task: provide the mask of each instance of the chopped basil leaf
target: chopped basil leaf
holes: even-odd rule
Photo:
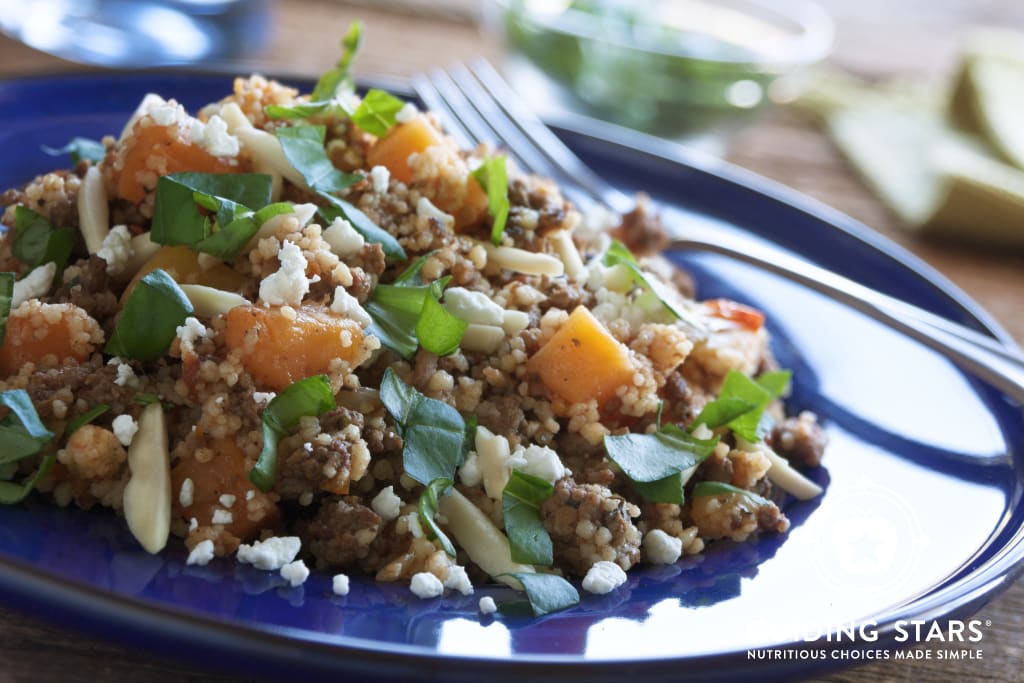
[[[703,330],[705,326],[686,310],[671,303],[673,295],[659,279],[653,277],[649,279],[644,273],[635,257],[624,244],[617,240],[613,240],[602,257],[602,264],[609,267],[619,265],[626,267],[630,272],[635,283],[658,299],[665,308],[676,318],[696,329]]]
[[[438,356],[446,356],[457,351],[468,326],[466,322],[454,315],[440,303],[443,290],[450,278],[450,276],[433,281],[429,286],[416,326],[416,335],[422,347]]]
[[[348,221],[356,231],[362,235],[366,241],[381,244],[386,257],[393,259],[406,259],[406,253],[396,238],[388,232],[377,225],[363,212],[349,202],[325,192],[317,192],[320,198],[330,203],[330,207],[320,207],[319,212],[329,225],[335,218],[340,217]]]
[[[5,338],[7,322],[11,311],[15,278],[15,274],[11,272],[2,272],[0,275],[0,344],[2,344]]]
[[[302,176],[312,190],[329,193],[341,191],[364,179],[364,175],[346,173],[336,168],[328,156],[324,145],[325,127],[320,125],[303,125],[276,128],[275,132],[287,160]]]
[[[472,172],[472,177],[476,179],[487,194],[489,212],[492,218],[491,240],[494,245],[500,245],[510,206],[508,197],[507,160],[506,155],[498,155],[483,161],[482,165]]]
[[[437,479],[449,479],[454,481],[455,472],[461,460],[465,429],[465,422],[459,413],[451,406],[441,401],[424,396],[414,388],[401,381],[392,369],[387,368],[380,386],[380,399],[395,422],[398,433],[403,439],[403,466],[406,474],[425,485]]]
[[[788,370],[779,370],[781,371],[766,372],[757,377],[755,381],[772,395],[773,399],[783,396],[788,390],[792,376],[792,372]]]
[[[10,412],[0,420],[0,464],[18,461],[38,453],[56,436],[43,425],[27,392],[21,388],[0,392],[0,405],[6,406]]]
[[[469,452],[475,449],[475,439],[478,422],[477,415],[464,416],[465,427],[463,447],[460,462],[464,461]]]
[[[249,473],[249,480],[262,491],[269,491],[274,483],[277,471],[277,447],[280,439],[285,436],[298,425],[301,417],[310,416],[318,416],[335,408],[336,404],[327,375],[315,375],[293,383],[272,399],[264,410],[262,415],[263,447],[257,462]]]
[[[421,276],[421,272],[427,261],[430,257],[436,253],[436,249],[422,255],[395,278],[393,284],[397,285],[418,286],[424,284]]]
[[[190,301],[170,276],[160,268],[149,273],[138,282],[132,291],[119,317],[115,328],[104,350],[106,354],[145,361],[153,361],[164,355],[177,333],[177,329],[193,311]]]
[[[430,254],[426,254],[418,259],[397,278],[393,284],[378,285],[365,307],[373,320],[370,330],[386,346],[406,358],[411,358],[419,346],[439,356],[451,354],[457,350],[468,324],[452,314],[440,304],[441,294],[450,277],[441,278],[428,285],[422,285],[419,273]]]
[[[456,557],[456,550],[450,540],[440,528],[435,520],[439,508],[438,497],[446,493],[453,484],[453,479],[439,478],[430,482],[420,496],[418,506],[419,518],[424,526],[428,538],[439,540],[445,553],[452,557]]]
[[[730,371],[726,376],[718,399],[735,398],[754,404],[755,408],[730,421],[728,425],[737,435],[750,442],[758,442],[768,430],[762,419],[765,407],[784,392],[788,386],[791,372],[785,371],[766,373],[756,380],[752,379],[737,371]]]
[[[697,484],[693,487],[692,494],[695,497],[706,497],[722,495],[738,495],[757,506],[770,505],[769,501],[751,491],[733,486],[722,482],[712,481],[704,481]]]
[[[59,148],[55,148],[45,145],[40,146],[46,154],[53,156],[69,155],[72,162],[77,164],[80,160],[84,159],[94,163],[100,162],[105,156],[106,150],[102,142],[92,139],[76,136],[63,146]]]
[[[334,103],[328,100],[326,101],[312,101],[308,103],[289,106],[279,105],[267,105],[264,109],[265,114],[272,119],[305,119],[328,111],[334,107]]]
[[[503,491],[502,501],[505,531],[509,539],[512,561],[520,563],[548,566],[553,565],[553,544],[540,516],[540,506],[553,494],[553,486],[545,480],[514,469]]]
[[[19,485],[8,481],[0,481],[0,504],[15,504],[20,502],[46,477],[56,461],[56,455],[52,453],[43,457],[37,470],[31,477]]]
[[[31,269],[50,262],[56,263],[56,273],[53,281],[59,281],[60,276],[69,260],[73,249],[75,231],[71,228],[54,228],[48,220],[38,213],[19,204],[15,209],[15,224],[12,242],[12,254]]]
[[[717,437],[709,440],[698,439],[669,423],[652,434],[628,434],[604,437],[604,443],[608,455],[636,486],[639,493],[650,501],[681,504],[683,500],[683,486],[695,467],[712,453],[718,442]]]
[[[67,423],[64,434],[69,436],[82,427],[92,422],[97,418],[107,412],[111,407],[107,404],[99,404],[88,411]]]
[[[404,101],[382,90],[376,89],[370,89],[364,96],[360,105],[352,115],[353,122],[362,130],[378,137],[383,137],[396,123],[396,115],[405,105]]]
[[[354,86],[354,81],[351,74],[351,65],[358,51],[362,36],[362,23],[357,21],[351,23],[347,32],[341,41],[342,51],[342,56],[334,67],[323,74],[318,80],[311,95],[311,99],[315,101],[328,101],[334,98],[340,89],[352,90]]]
[[[195,250],[216,256],[226,261],[233,261],[249,242],[263,224],[272,217],[294,211],[293,205],[286,202],[280,202],[265,206],[255,213],[246,211],[226,225],[215,231],[212,235],[193,245]]]
[[[527,573],[518,572],[502,574],[495,578],[510,576],[519,581],[525,591],[529,606],[534,616],[541,616],[573,606],[579,603],[579,595],[575,588],[568,581],[561,577],[553,574]],[[502,613],[506,613],[508,609],[514,610],[521,602],[513,602],[500,605]]]
[[[724,425],[757,408],[757,404],[735,397],[727,397],[717,399],[706,404],[690,427],[691,431],[701,424],[705,424],[710,429],[715,429]]]

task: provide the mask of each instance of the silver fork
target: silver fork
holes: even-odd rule
[[[441,115],[451,134],[462,144],[472,146],[482,142],[501,145],[523,170],[556,179],[571,200],[585,206],[598,202],[622,214],[632,209],[634,201],[595,174],[530,110],[486,60],[476,60],[470,67],[455,65],[446,72],[439,70],[413,78],[414,89],[426,105]],[[725,255],[791,279],[862,312],[931,347],[1024,406],[1024,357],[1020,350],[927,311],[874,290],[759,241],[736,234],[724,234],[701,225],[673,225],[670,249],[696,249]]]

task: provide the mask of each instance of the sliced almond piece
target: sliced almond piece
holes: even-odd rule
[[[208,286],[192,284],[178,285],[188,298],[192,305],[196,316],[201,317],[212,317],[225,314],[230,310],[238,306],[248,305],[251,303],[244,297],[236,293],[218,289]]]
[[[823,490],[820,486],[808,479],[794,468],[783,458],[769,448],[763,448],[761,452],[770,460],[771,466],[767,473],[767,478],[773,483],[800,500],[807,500],[819,496]]]
[[[507,335],[512,336],[516,336],[529,326],[529,315],[523,311],[513,310],[505,310],[503,313],[502,327]]]
[[[77,201],[80,229],[86,244],[89,254],[94,255],[99,251],[110,228],[108,199],[101,171],[95,166],[91,166],[87,171],[80,186]]]
[[[568,230],[560,230],[552,234],[549,238],[564,266],[566,275],[573,279],[575,279],[585,272],[585,266],[577,248]]]
[[[488,269],[505,269],[520,273],[531,275],[540,275],[559,276],[565,273],[565,266],[559,258],[547,254],[533,252],[513,247],[502,246],[496,247],[489,243],[483,243],[487,253],[487,259]]]
[[[494,434],[484,426],[478,426],[476,430],[474,446],[477,452],[479,467],[483,480],[485,491],[490,498],[500,500],[509,478],[508,463],[510,455],[510,447],[508,441],[504,437]]]
[[[499,575],[511,573],[534,573],[535,569],[531,566],[514,562],[511,558],[511,551],[508,539],[490,520],[487,516],[468,499],[454,489],[439,499],[439,511],[447,520],[446,528],[450,532],[472,560],[491,577],[514,588],[519,588],[519,583],[510,577]]]
[[[493,353],[497,351],[502,341],[506,336],[505,330],[500,326],[473,323],[469,323],[463,335],[460,346],[464,350],[483,353]]]
[[[171,513],[171,485],[167,429],[162,404],[154,403],[145,407],[138,421],[139,427],[130,444],[127,458],[130,474],[130,478],[123,493],[123,510],[130,531],[146,551],[155,554],[164,548],[168,539]]]

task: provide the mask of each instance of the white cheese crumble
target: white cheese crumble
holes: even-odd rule
[[[222,509],[215,509],[212,516],[212,524],[216,525],[219,524],[225,525],[233,523],[233,515],[230,511]]]
[[[334,299],[330,307],[331,311],[347,317],[355,321],[363,328],[369,327],[372,322],[372,318],[360,304],[357,299],[350,294],[341,286],[337,286],[335,289]]]
[[[421,538],[424,536],[417,512],[412,512],[403,517],[411,535],[416,538]]]
[[[195,343],[201,339],[208,337],[210,332],[196,317],[190,316],[185,319],[184,324],[176,328],[176,334],[180,341],[182,350],[195,353]]]
[[[115,356],[108,361],[107,365],[116,365],[116,376],[114,380],[114,384],[119,386],[134,387],[139,387],[139,379],[131,367],[120,358]]]
[[[169,126],[178,122],[189,118],[185,112],[183,106],[172,100],[150,107],[146,113],[150,116],[155,123],[160,126]]]
[[[234,504],[236,500],[236,496],[232,494],[222,494],[219,498],[219,502],[226,508],[231,508]]]
[[[190,134],[192,142],[206,150],[210,155],[220,157],[232,157],[237,156],[240,150],[240,143],[238,138],[228,132],[228,125],[219,115],[213,114],[205,124],[198,119],[192,119]]]
[[[121,274],[134,255],[134,249],[131,235],[126,225],[115,225],[104,237],[102,243],[96,255],[107,263],[106,272],[111,275]]]
[[[310,572],[303,560],[297,560],[284,565],[280,570],[280,575],[289,582],[292,587],[296,587],[304,583],[309,576]]]
[[[505,311],[497,304],[482,292],[473,291],[462,287],[452,287],[445,290],[444,295],[444,306],[451,313],[457,317],[469,323],[487,324],[499,326],[503,324]]]
[[[443,594],[444,590],[444,585],[436,576],[429,572],[420,572],[413,575],[410,582],[410,589],[413,594],[422,599],[436,598]]]
[[[369,174],[373,190],[377,194],[384,194],[387,192],[390,180],[390,171],[384,166],[377,165],[371,169]]]
[[[300,539],[294,535],[285,537],[272,537],[262,541],[258,541],[251,545],[243,544],[239,546],[236,557],[239,562],[250,564],[259,569],[268,570],[276,570],[293,561],[299,552],[301,545]]]
[[[491,596],[484,596],[479,599],[478,606],[479,610],[482,614],[487,615],[495,613],[497,610],[497,606],[494,600]]]
[[[53,261],[43,265],[37,266],[22,278],[14,283],[11,304],[12,311],[26,301],[44,296],[49,290],[56,272],[56,265]]]
[[[245,501],[250,501],[254,499],[255,495],[255,490],[250,489],[246,492],[245,497]]]
[[[450,228],[454,223],[454,217],[437,208],[427,197],[420,197],[417,203],[416,208],[417,215],[423,217],[436,219],[441,225]]]
[[[395,117],[396,123],[402,124],[407,123],[414,119],[418,115],[419,111],[416,105],[411,102],[406,102],[404,106],[398,111]]]
[[[292,242],[286,241],[281,247],[278,253],[280,268],[262,280],[259,289],[259,298],[267,305],[288,305],[298,307],[301,303],[303,296],[309,291],[310,283],[305,273],[307,262],[300,248]]]
[[[602,560],[595,563],[588,571],[582,582],[583,589],[591,593],[603,595],[609,593],[624,584],[627,579],[626,574],[622,568],[614,562]]]
[[[190,533],[194,531],[198,528],[198,518],[192,517],[189,521],[188,531]]]
[[[563,465],[557,453],[549,447],[536,445],[531,445],[525,448],[519,447],[511,455],[509,462],[511,469],[517,469],[526,474],[543,479],[553,484],[566,475],[568,471]]]
[[[363,236],[345,219],[338,216],[322,233],[322,237],[328,244],[334,253],[340,257],[347,257],[357,253],[366,245]]]
[[[471,451],[466,457],[458,472],[459,479],[463,485],[472,488],[480,485],[482,481],[482,475],[479,465],[479,457],[475,451]]]
[[[198,543],[190,552],[186,560],[186,565],[194,565],[205,566],[214,558],[214,545],[212,540],[207,539]]]
[[[194,483],[191,478],[187,478],[182,481],[179,493],[179,502],[182,507],[189,507],[193,504],[194,498]]]
[[[400,514],[402,502],[400,498],[394,493],[394,487],[390,485],[383,489],[375,496],[371,502],[371,507],[383,520],[388,521],[396,519]]]
[[[138,424],[130,415],[121,415],[113,419],[112,425],[112,429],[115,435],[124,447],[129,446],[134,436],[139,429]]]
[[[673,536],[660,529],[652,529],[644,536],[642,544],[643,555],[650,564],[665,565],[676,563],[682,554],[682,540]]]
[[[335,574],[332,579],[332,592],[336,595],[343,596],[348,595],[350,588],[350,580],[348,576],[344,574]]]
[[[256,403],[269,403],[272,399],[276,397],[276,392],[267,392],[255,391],[253,394],[253,398]]]
[[[443,588],[456,590],[463,595],[470,595],[475,591],[464,566],[454,565],[448,567],[448,574],[443,584]]]

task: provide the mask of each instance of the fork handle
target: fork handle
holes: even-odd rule
[[[820,292],[896,329],[927,346],[940,352],[963,368],[1000,390],[1020,405],[1024,405],[1024,356],[1017,350],[975,331],[919,308],[896,299],[777,249],[740,236],[715,234],[701,237],[698,229],[687,226],[684,233],[671,239],[669,249],[697,249],[728,256],[782,276]]]

